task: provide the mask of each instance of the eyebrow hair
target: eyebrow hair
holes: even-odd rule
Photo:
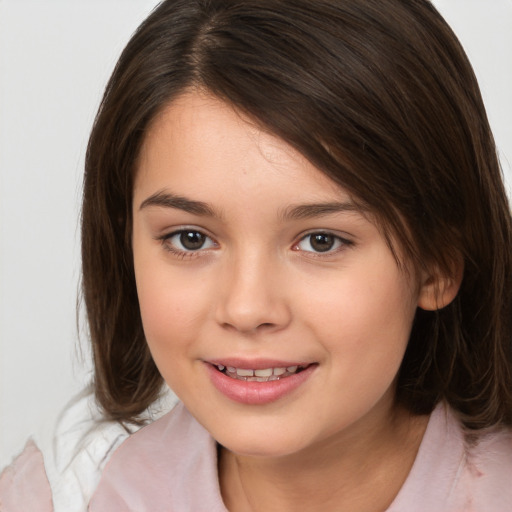
[[[204,202],[188,199],[188,198],[163,191],[159,191],[145,199],[140,205],[139,210],[152,206],[179,209],[195,215],[204,216],[221,217],[211,206]],[[352,212],[357,211],[359,212],[363,209],[350,201],[344,202],[335,202],[302,204],[288,207],[283,210],[281,217],[285,220],[298,220],[323,216],[335,213]]]
[[[335,213],[352,212],[361,212],[363,209],[350,201],[345,202],[316,203],[292,206],[287,208],[283,211],[282,217],[285,219],[292,219],[297,220],[327,215]]]
[[[219,216],[209,205],[203,202],[188,199],[184,197],[163,191],[159,191],[144,200],[140,205],[139,210],[153,206],[178,209],[188,212],[195,215],[204,216]]]

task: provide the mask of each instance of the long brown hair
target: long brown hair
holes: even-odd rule
[[[403,254],[417,268],[425,268],[449,275],[456,261],[464,261],[464,276],[458,297],[448,306],[434,313],[418,310],[408,347],[398,378],[397,400],[418,415],[429,412],[443,398],[456,410],[469,428],[481,428],[498,423],[512,424],[512,316],[511,217],[492,136],[472,67],[451,30],[428,0],[168,0],[161,3],[135,33],[122,54],[107,87],[89,142],[86,160],[82,217],[83,290],[94,356],[96,397],[109,417],[132,422],[158,396],[163,382],[152,360],[143,333],[134,278],[131,247],[131,200],[137,157],[149,123],[174,97],[192,86],[205,89],[244,112],[269,131],[288,142],[373,212],[389,241],[396,240]]]

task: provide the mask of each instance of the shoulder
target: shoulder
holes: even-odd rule
[[[418,512],[493,512],[512,512],[512,432],[508,429],[495,429],[483,432],[468,432],[461,424],[452,409],[441,403],[432,414],[429,423],[412,469],[400,492],[388,512],[407,512],[411,510]]]
[[[207,502],[209,511],[224,511],[218,485],[216,444],[209,434],[190,414],[181,402],[171,412],[132,435],[115,451],[106,466],[98,486],[90,504],[90,511],[115,510],[129,506],[138,511],[170,510],[191,511],[202,510]]]
[[[113,453],[139,427],[133,426],[129,429],[115,421],[107,421],[97,404],[91,389],[87,388],[66,407],[58,422],[51,450],[47,452],[43,451],[54,502],[55,512],[82,512],[87,509],[88,504],[99,482],[102,472]],[[166,392],[144,413],[141,419],[148,422],[160,417],[174,406],[177,400],[172,393]]]
[[[42,454],[33,441],[29,441],[20,455],[15,459],[13,463],[4,470],[0,476],[0,511],[5,512],[12,512],[23,510],[38,512],[51,512],[53,508],[52,497],[50,487],[46,473]]]
[[[118,422],[106,421],[94,398],[91,389],[87,388],[70,402],[61,414],[54,431],[45,436],[38,436],[37,444],[30,440],[22,453],[2,474],[0,480],[0,511],[27,511],[84,512],[97,486],[106,463],[119,445],[130,436],[130,432]],[[164,393],[161,398],[145,412],[142,419],[149,422],[162,415],[176,404],[176,400],[172,394]]]
[[[503,428],[476,434],[466,434],[465,440],[464,464],[459,486],[471,496],[471,503],[474,509],[480,511],[492,510],[498,512],[507,512],[512,510],[512,430]]]
[[[129,434],[124,427],[117,422],[105,421],[90,389],[86,389],[72,400],[65,408],[59,417],[52,441],[43,451],[48,476],[53,496],[55,512],[83,512],[99,480],[101,472],[109,457],[115,449]]]
[[[86,389],[69,403],[61,414],[55,429],[37,437],[37,444],[32,440],[28,442],[24,450],[2,474],[0,481],[0,510],[32,511],[83,512],[99,480],[102,468],[115,448],[128,436],[128,432],[116,422],[108,422],[103,419],[90,391]]]

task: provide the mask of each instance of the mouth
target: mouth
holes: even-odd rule
[[[311,365],[294,365],[283,367],[271,367],[259,369],[239,368],[231,366],[225,366],[221,364],[215,364],[214,367],[220,372],[233,379],[249,382],[268,382],[277,381],[300,373],[309,367]]]
[[[318,367],[318,363],[309,363],[263,359],[249,361],[235,358],[222,360],[210,361],[204,361],[212,383],[216,389],[230,400],[247,405],[265,405],[279,400],[301,388],[308,382]]]

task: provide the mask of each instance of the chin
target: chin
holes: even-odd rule
[[[277,458],[289,456],[299,451],[293,447],[280,444],[277,445],[271,444],[262,440],[261,442],[233,443],[221,444],[224,448],[235,454],[243,457],[266,458]]]
[[[279,432],[269,432],[262,428],[259,432],[231,433],[226,433],[215,438],[218,443],[226,449],[235,454],[246,457],[278,458],[288,456],[301,451],[309,445],[302,436],[290,432],[281,428]]]

